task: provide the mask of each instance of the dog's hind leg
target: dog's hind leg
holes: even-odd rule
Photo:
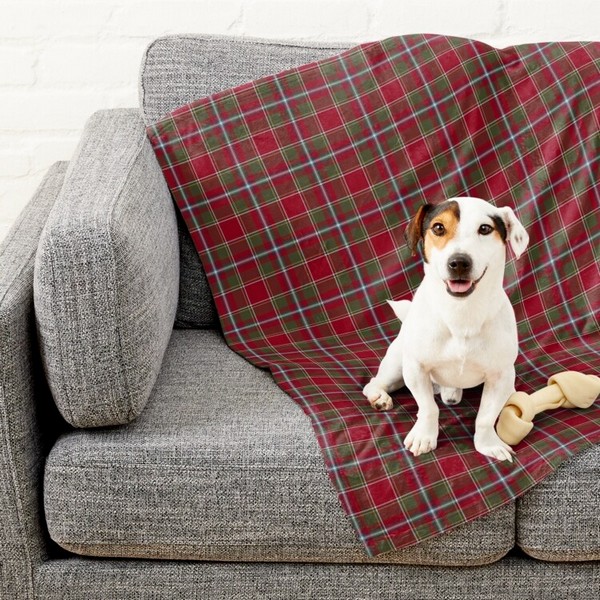
[[[393,406],[393,402],[390,393],[400,388],[404,385],[402,374],[402,357],[400,337],[397,337],[389,347],[380,365],[376,376],[369,381],[363,390],[363,395],[368,399],[371,406],[377,410],[382,411],[390,410]]]

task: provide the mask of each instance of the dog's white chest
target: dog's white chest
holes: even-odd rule
[[[463,389],[477,386],[486,381],[490,375],[513,364],[516,357],[516,329],[513,312],[507,297],[501,289],[480,301],[476,296],[461,310],[451,304],[456,300],[436,296],[434,286],[424,281],[417,291],[401,331],[404,368],[422,369],[429,373],[434,382],[442,386]]]
[[[475,338],[455,337],[449,337],[440,346],[437,356],[432,356],[429,366],[432,380],[442,386],[461,388],[462,389],[476,386],[484,382],[485,376],[485,368],[482,362],[482,349]]]

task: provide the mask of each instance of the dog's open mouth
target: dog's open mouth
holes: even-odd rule
[[[487,271],[487,266],[481,277],[476,280],[464,279],[446,280],[446,286],[449,294],[455,297],[465,297],[470,295],[475,290],[476,286],[481,280]]]
[[[456,280],[449,280],[446,282],[447,288],[450,294],[454,296],[464,296],[468,295],[474,291],[475,285],[472,280],[465,280],[460,279]]]

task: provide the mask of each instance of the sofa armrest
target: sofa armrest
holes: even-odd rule
[[[34,295],[36,316],[45,372],[56,404],[64,418],[75,427],[91,427],[124,424],[139,415],[146,403],[156,379],[173,327],[179,291],[179,249],[175,208],[138,111],[134,109],[100,111],[93,115],[86,125],[81,141],[69,166],[61,194],[51,212],[41,237],[34,271]]]
[[[47,556],[41,502],[42,473],[46,442],[55,436],[47,411],[51,409],[51,400],[42,376],[36,337],[33,307],[33,281],[34,261],[40,235],[48,215],[62,186],[67,163],[57,163],[52,166],[28,205],[24,209],[0,247],[0,372],[0,598],[33,598],[32,569]]]

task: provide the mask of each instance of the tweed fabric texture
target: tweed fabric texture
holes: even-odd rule
[[[348,46],[341,44],[297,44],[290,42],[254,39],[244,39],[226,36],[188,35],[176,35],[157,38],[146,48],[140,74],[140,103],[145,125],[154,124],[177,107],[203,97],[274,73],[337,54]]]
[[[159,38],[151,43],[145,53],[140,78],[140,102],[146,125],[152,124],[174,109],[198,98],[277,72],[297,66],[335,54],[345,47],[338,45],[296,45],[292,43],[218,36],[186,35],[177,35]],[[180,228],[181,268],[180,295],[175,327],[218,327],[218,319],[203,268],[186,226]]]
[[[360,393],[397,330],[384,299],[407,297],[420,279],[416,262],[399,251],[399,233],[424,197],[435,202],[454,195],[474,195],[513,205],[534,238],[526,259],[508,264],[507,283],[519,324],[522,352],[516,364],[520,388],[535,389],[556,369],[597,371],[600,339],[596,312],[599,304],[598,241],[598,155],[600,43],[536,44],[498,50],[471,40],[438,36],[407,36],[356,47],[344,54],[229,90],[184,106],[148,130],[168,182],[202,258],[229,345],[258,366],[271,368],[277,382],[309,413],[340,499],[370,554],[376,554],[422,541],[484,514],[522,494],[572,454],[600,440],[600,407],[584,411],[562,410],[539,418],[535,432],[517,447],[515,463],[498,463],[473,451],[472,433],[478,398],[472,394],[459,412],[444,409],[437,452],[413,458],[401,443],[414,422],[416,407],[405,395],[394,412],[381,415],[370,409]]]
[[[33,311],[33,278],[34,260],[42,228],[61,188],[67,164],[58,162],[50,168],[30,202],[21,213],[0,246],[0,514],[0,597],[18,600],[33,597],[33,568],[47,557],[42,523],[41,488],[43,465],[47,442],[52,435],[52,420],[47,412],[53,403],[42,382],[40,360],[37,349]]]
[[[51,212],[41,237],[34,273],[35,309],[46,374],[56,403],[64,418],[76,427],[92,427],[130,422],[143,409],[157,376],[173,325],[178,296],[179,258],[175,210],[138,114],[134,109],[97,112],[88,122],[74,158],[70,164],[60,196]]]
[[[188,230],[179,213],[177,219],[180,255],[180,276],[178,305],[175,322],[175,328],[215,328],[219,326],[217,313],[204,270],[201,266],[198,254],[193,244]]]
[[[516,600],[520,599],[545,600],[564,598],[571,600],[596,600],[600,579],[599,563],[567,564],[558,565],[513,557],[508,557],[497,563],[481,567],[465,568],[382,565],[361,565],[240,563],[236,564],[203,563],[199,562],[101,561],[74,559],[48,562],[39,570],[37,596],[40,600],[153,600],[157,598],[209,598],[213,600],[287,600],[291,598],[302,600],[361,600],[373,598],[380,600]]]
[[[52,540],[74,553],[96,556],[233,561],[369,562],[340,506],[329,480],[309,420],[297,405],[274,383],[268,372],[257,369],[227,347],[219,332],[196,330],[174,330],[154,392],[140,418],[125,427],[71,432],[59,439],[49,455],[45,472],[44,496],[46,519]],[[387,554],[376,560],[383,562],[470,566],[491,562],[505,555],[514,545],[514,503],[493,514],[419,546]]]
[[[541,482],[527,494],[517,500],[517,544],[527,553],[537,559],[551,561],[583,561],[600,560],[600,446],[595,446],[573,457],[564,465]]]

